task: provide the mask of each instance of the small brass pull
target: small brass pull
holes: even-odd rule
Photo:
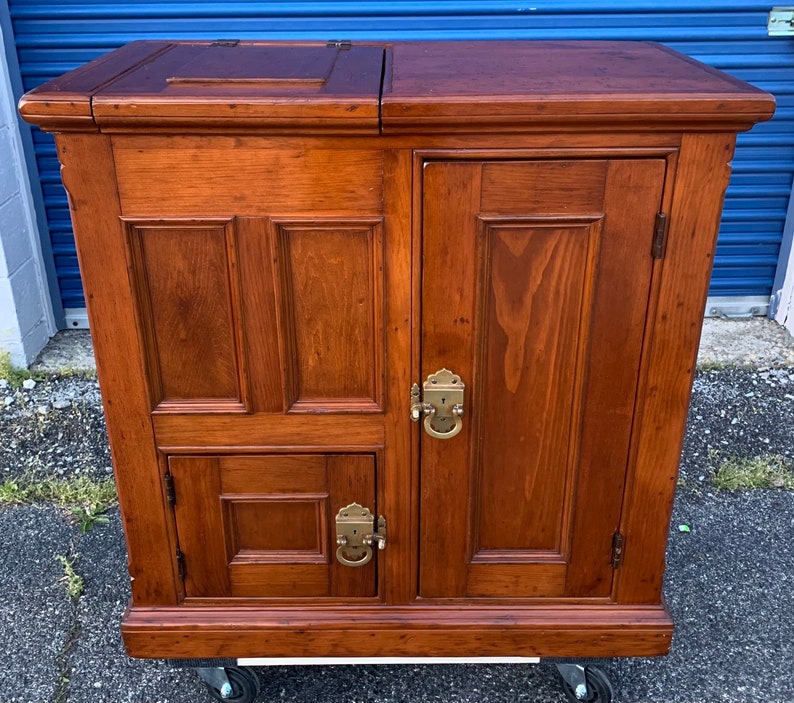
[[[424,415],[424,428],[428,435],[440,439],[449,439],[459,434],[462,428],[462,417],[464,413],[464,395],[465,385],[458,375],[444,368],[428,376],[422,387],[424,397],[420,397],[420,390],[418,384],[413,385],[411,391],[411,420],[417,422]]]
[[[374,517],[370,510],[356,503],[354,503],[340,509],[336,516],[337,540],[338,547],[336,553],[337,560],[345,566],[356,567],[363,566],[371,561],[373,554],[373,544],[380,550],[386,549],[386,522],[384,516],[379,516],[377,524],[378,530],[374,531]]]

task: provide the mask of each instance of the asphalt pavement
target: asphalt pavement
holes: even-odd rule
[[[780,456],[791,463],[794,451],[794,367],[711,367],[696,378],[668,551],[665,592],[677,627],[670,655],[663,658],[606,660],[602,667],[613,683],[617,701],[746,702],[782,703],[794,701],[794,492],[778,488],[730,491],[716,489],[710,480],[717,465],[732,457]],[[117,627],[129,595],[123,538],[118,512],[111,509],[108,522],[82,535],[65,510],[46,504],[0,506],[0,703],[156,703],[195,703],[211,700],[193,672],[166,661],[130,660],[124,653]],[[263,688],[258,700],[308,703],[468,701],[486,703],[565,701],[552,664],[536,665],[277,667],[259,670]],[[43,379],[34,389],[4,392],[14,399],[0,411],[0,481],[29,470],[38,474],[108,476],[108,461],[96,383],[91,377],[69,376]],[[67,594],[64,570],[56,555],[67,556],[85,585],[81,596],[72,598]]]

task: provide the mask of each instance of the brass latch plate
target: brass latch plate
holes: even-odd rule
[[[430,436],[440,439],[448,439],[458,434],[462,427],[462,418],[464,411],[464,395],[465,385],[458,375],[444,368],[428,376],[422,387],[422,394],[421,398],[418,384],[414,384],[411,390],[411,419],[416,422],[424,415],[424,428]]]
[[[374,530],[375,522],[374,516],[369,509],[358,504],[354,503],[340,509],[335,519],[336,525],[338,548],[336,554],[338,561],[347,566],[355,567],[362,566],[370,561],[373,555],[373,544],[381,551],[386,548],[386,522],[383,516],[379,517],[377,523],[377,531]]]

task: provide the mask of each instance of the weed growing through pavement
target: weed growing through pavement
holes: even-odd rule
[[[71,513],[75,520],[81,533],[85,533],[91,530],[96,525],[105,524],[109,524],[109,518],[104,514],[107,508],[105,505],[100,504],[93,506],[77,506],[71,509]]]
[[[731,490],[767,488],[778,488],[794,490],[794,464],[779,454],[775,454],[752,457],[724,456],[715,451],[710,453],[710,458],[716,461],[717,465],[712,478],[713,485],[718,489]]]
[[[72,600],[76,600],[82,595],[84,588],[84,582],[81,576],[74,570],[74,564],[78,555],[74,554],[71,558],[59,554],[54,556],[61,564],[64,571],[64,576],[59,580],[65,584],[68,594]]]

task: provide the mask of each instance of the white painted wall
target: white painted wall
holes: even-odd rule
[[[0,28],[0,352],[10,352],[12,365],[20,367],[29,365],[56,330],[46,279],[29,182],[25,167],[21,141],[16,115],[16,107],[11,85],[2,32]]]
[[[787,328],[790,333],[794,336],[794,245],[789,251],[788,261],[785,264],[785,277],[779,293],[779,298],[778,307],[775,316],[775,320],[780,324]],[[784,265],[782,260],[779,265]]]

